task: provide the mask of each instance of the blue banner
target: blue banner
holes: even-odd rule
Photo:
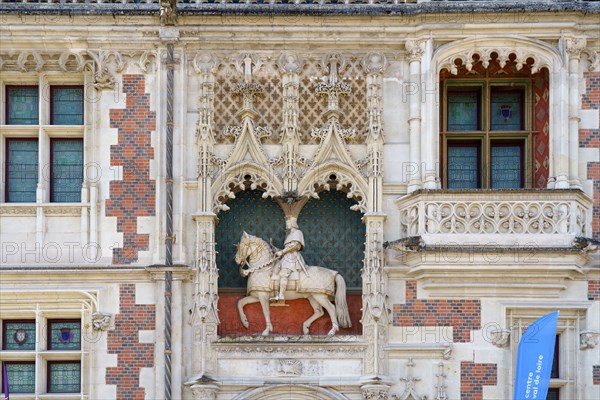
[[[521,338],[518,348],[515,383],[514,400],[545,400],[547,395],[553,361],[556,336],[557,323],[559,312],[557,311],[540,318],[532,324],[528,328]]]

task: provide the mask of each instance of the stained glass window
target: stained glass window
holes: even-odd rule
[[[31,362],[5,362],[8,384],[9,394],[20,393],[35,393],[35,363]]]
[[[81,191],[83,179],[83,141],[80,139],[55,139],[51,141],[52,157],[52,178],[51,186],[52,192],[51,201],[56,202],[81,202]]]
[[[522,187],[522,147],[518,144],[508,144],[504,145],[492,144],[491,151],[491,180],[492,188],[502,189],[513,188],[518,188]]]
[[[7,158],[6,175],[8,179],[7,192],[6,198],[8,202],[36,202],[36,191],[38,179],[38,143],[37,139],[7,139]]]
[[[51,89],[51,107],[52,111],[51,116],[51,123],[55,125],[79,125],[83,124],[83,87],[59,87],[53,86]]]
[[[6,90],[8,101],[7,124],[14,125],[37,125],[39,122],[39,91],[37,86],[18,87],[16,86],[7,86]]]
[[[80,362],[48,362],[49,371],[48,372],[48,392],[53,393],[77,393],[81,391],[81,369]]]
[[[480,93],[479,91],[449,91],[447,95],[448,110],[447,111],[447,131],[454,132],[463,132],[480,130],[480,117],[479,113]]]
[[[314,265],[336,270],[343,276],[348,287],[362,288],[361,272],[364,256],[365,226],[360,218],[364,215],[349,208],[357,203],[348,197],[344,192],[331,190],[318,193],[321,199],[312,199],[308,201],[301,211],[298,220],[299,228],[303,231],[306,245],[303,254],[305,260],[308,265]]]
[[[451,189],[459,189],[478,188],[480,175],[479,163],[480,155],[480,147],[475,144],[449,144],[447,148],[447,187]]]
[[[524,129],[523,112],[523,100],[524,94],[522,90],[514,90],[513,88],[497,87],[491,88],[491,109],[490,113],[491,121],[491,131],[519,131]]]
[[[243,231],[268,241],[272,238],[274,245],[281,247],[285,236],[285,218],[282,209],[271,199],[262,199],[262,191],[241,191],[236,194],[236,198],[226,202],[231,210],[219,212],[218,216],[219,220],[216,229],[216,248],[217,252],[216,259],[219,270],[219,287],[246,287],[246,279],[239,274],[239,268],[234,259],[237,250],[235,246],[239,243]]]
[[[36,325],[34,320],[18,321],[13,321],[5,320],[3,323],[3,350],[18,350],[22,351],[31,350],[35,350],[36,340]]]
[[[81,325],[80,321],[54,320],[48,320],[48,350],[79,350],[81,347]]]

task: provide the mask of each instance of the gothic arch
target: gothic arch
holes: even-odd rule
[[[213,211],[217,213],[222,210],[225,211],[230,208],[225,204],[227,200],[235,198],[235,193],[241,190],[249,189],[253,190],[258,189],[263,191],[263,198],[272,197],[276,196],[282,193],[283,189],[282,183],[272,170],[260,164],[250,161],[244,161],[236,164],[225,170],[217,177],[212,185],[213,199]]]
[[[444,67],[454,74],[455,68],[455,61],[459,59],[469,68],[473,56],[477,54],[484,63],[488,61],[492,53],[497,53],[500,60],[508,60],[509,54],[515,54],[518,69],[531,57],[534,61],[532,68],[532,74],[545,67],[552,73],[559,71],[563,65],[562,58],[556,48],[545,42],[516,35],[503,37],[470,38],[452,42],[441,46],[433,52],[432,57],[433,73],[438,74]]]
[[[355,200],[358,203],[350,208],[356,211],[367,212],[367,207],[368,185],[366,181],[356,170],[345,164],[334,161],[329,161],[322,164],[312,167],[299,183],[298,188],[298,193],[312,197],[318,196],[319,191],[333,189],[346,192],[348,197]],[[336,187],[331,187],[333,182]]]
[[[288,385],[283,384],[279,385],[271,385],[247,390],[233,398],[233,400],[348,400],[348,397],[332,389],[322,387],[299,384],[295,385]]]

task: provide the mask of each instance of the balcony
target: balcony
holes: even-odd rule
[[[483,246],[487,245],[506,246],[521,245],[558,248],[572,246],[576,238],[591,237],[591,215],[592,201],[580,190],[436,190],[432,191],[418,191],[403,197],[396,201],[400,211],[401,238],[420,237],[423,245],[474,245]]]
[[[592,260],[589,254],[597,248],[598,241],[591,238],[592,200],[581,190],[546,190],[516,189],[512,190],[420,190],[398,199],[396,203],[400,211],[401,238],[385,245],[391,252],[387,270],[391,277],[420,279],[420,289],[425,290],[433,297],[474,296],[495,296],[520,297],[527,296],[560,297],[562,292],[567,289],[567,281],[580,278]]]

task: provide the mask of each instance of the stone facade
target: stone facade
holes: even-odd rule
[[[600,261],[597,250],[600,233],[600,73],[599,4],[592,2],[428,2],[281,2],[228,2],[77,2],[56,4],[3,2],[0,6],[0,98],[0,178],[0,325],[35,322],[40,345],[26,351],[1,350],[0,361],[36,364],[34,390],[21,398],[162,399],[252,400],[257,399],[496,399],[512,397],[518,339],[535,319],[559,308],[559,369],[551,384],[563,400],[600,398],[598,340],[600,329]],[[325,311],[304,336],[303,321],[318,310],[303,298],[270,309],[274,334],[261,336],[265,323],[259,302],[246,306],[249,328],[244,329],[236,303],[248,293],[239,283],[237,266],[221,261],[219,254],[235,254],[218,241],[239,239],[243,230],[259,230],[278,247],[283,246],[284,212],[296,215],[311,247],[304,252],[313,263],[338,270],[345,280],[352,327],[327,337],[332,324]],[[522,130],[499,133],[484,123],[474,132],[448,132],[448,89],[465,86],[475,85],[482,122],[493,91],[523,88]],[[52,203],[56,140],[81,139],[84,163],[80,202]],[[479,147],[480,188],[448,189],[447,145],[459,139]],[[522,150],[522,188],[491,189],[492,155],[487,146],[517,142]],[[56,106],[49,87],[83,87],[82,125],[52,125]],[[68,353],[48,350],[43,326],[53,321],[79,321],[83,338],[80,349]],[[11,88],[38,88],[37,125],[10,124]],[[52,394],[49,368],[58,361],[79,365],[79,393]],[[11,162],[13,142],[38,140],[34,172]],[[7,202],[17,179],[34,180],[35,203]],[[506,121],[518,111],[502,104]]]

